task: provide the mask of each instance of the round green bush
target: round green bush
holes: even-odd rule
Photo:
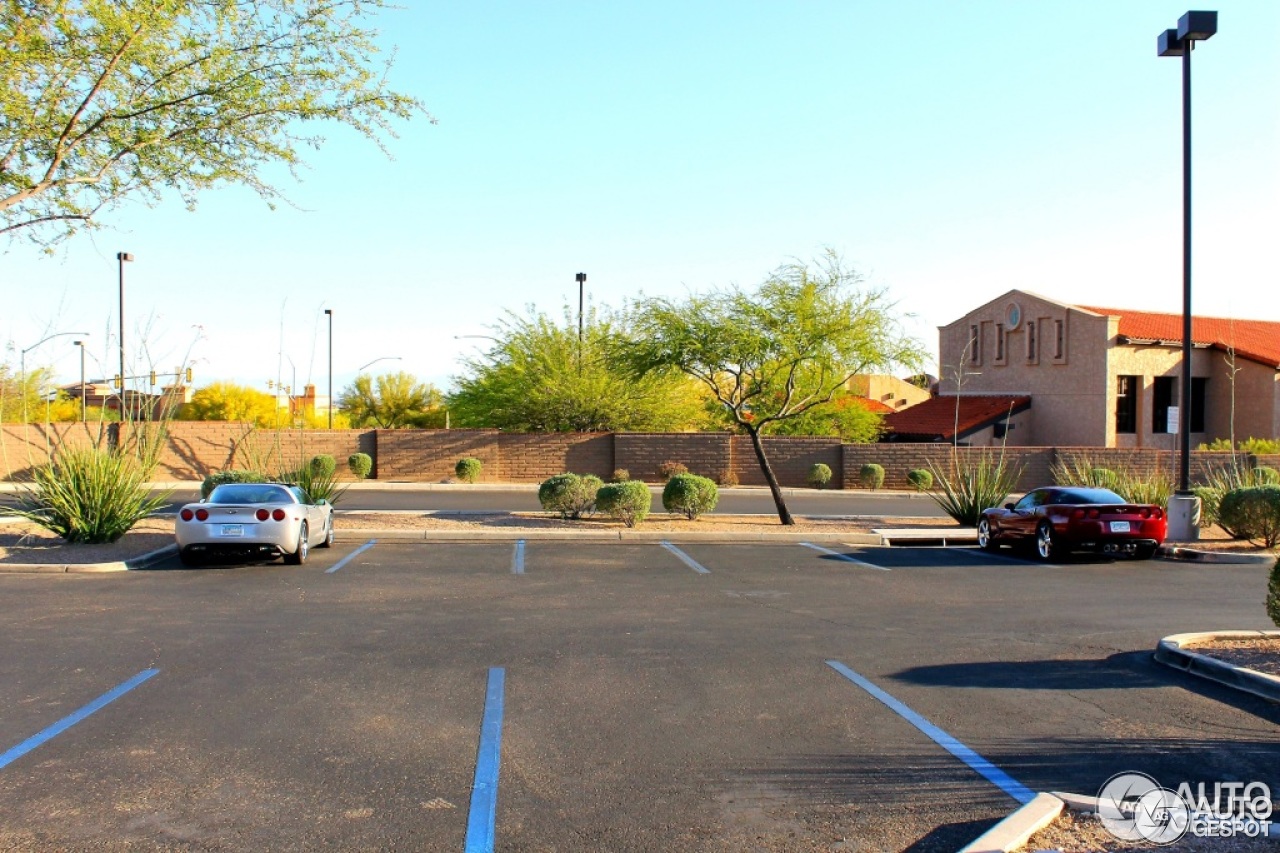
[[[596,508],[614,518],[620,520],[628,527],[634,527],[646,518],[650,511],[651,503],[651,496],[647,485],[641,481],[629,481],[621,483],[604,484],[596,493]]]
[[[718,502],[718,487],[711,479],[692,474],[676,474],[667,482],[662,494],[662,503],[667,512],[684,514],[690,521],[714,509]]]
[[[601,480],[593,475],[579,476],[572,473],[563,473],[554,476],[540,484],[538,494],[539,502],[544,510],[557,513],[563,519],[579,519],[595,510],[596,492],[603,484]]]
[[[933,476],[932,472],[926,469],[913,469],[907,473],[907,479],[908,483],[920,491],[927,491],[933,487]]]
[[[319,477],[332,477],[336,472],[336,460],[332,455],[326,454],[320,454],[312,457],[308,463],[312,474]]]
[[[207,499],[214,488],[218,485],[230,483],[261,483],[268,482],[268,477],[258,472],[234,470],[228,470],[206,476],[201,485],[201,499]]]
[[[1266,603],[1267,614],[1276,626],[1280,628],[1280,559],[1277,560],[1270,573]]]
[[[483,465],[479,459],[469,457],[458,460],[455,466],[455,474],[460,481],[467,483],[474,483],[478,480]]]
[[[828,465],[821,463],[816,463],[810,467],[806,479],[809,485],[817,489],[823,489],[829,484],[832,478],[832,470]]]
[[[1218,508],[1218,523],[1236,539],[1260,540],[1269,548],[1275,547],[1280,541],[1280,485],[1265,485],[1234,489],[1227,492],[1222,498]]]
[[[353,454],[348,457],[348,465],[351,472],[357,479],[365,479],[371,474],[372,468],[372,459],[370,455],[359,452]]]
[[[867,463],[862,466],[859,473],[859,481],[865,488],[872,489],[878,489],[882,487],[885,479],[885,473],[884,469],[881,465],[874,463]]]

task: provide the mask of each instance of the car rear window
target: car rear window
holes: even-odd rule
[[[289,493],[286,489],[276,486],[267,486],[248,484],[226,484],[215,487],[207,502],[214,504],[244,504],[289,503],[293,502]]]
[[[1127,503],[1124,498],[1111,490],[1099,488],[1082,488],[1063,491],[1059,494],[1059,502],[1066,504],[1110,504],[1117,503],[1122,504]]]

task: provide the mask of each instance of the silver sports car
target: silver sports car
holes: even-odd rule
[[[333,506],[326,501],[307,503],[304,492],[297,486],[279,483],[258,484],[225,484],[216,486],[205,500],[183,506],[178,514],[175,530],[180,556],[185,566],[198,565],[202,557],[216,555],[254,558],[283,556],[285,562],[296,565],[305,563],[310,547],[329,547],[333,541]]]

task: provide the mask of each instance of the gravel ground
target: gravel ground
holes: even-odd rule
[[[1276,841],[1259,838],[1221,838],[1209,839],[1186,836],[1171,845],[1158,845],[1148,842],[1130,842],[1117,839],[1108,833],[1096,816],[1065,811],[1056,821],[1032,837],[1020,850],[1030,853],[1034,851],[1058,851],[1062,853],[1128,853],[1158,850],[1167,853],[1261,853],[1267,851],[1274,853],[1278,849]]]

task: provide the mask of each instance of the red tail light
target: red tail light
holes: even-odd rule
[[[185,508],[181,510],[180,515],[181,519],[185,521],[190,521],[194,518],[194,513],[189,509]]]
[[[1088,515],[1089,519],[1096,519],[1100,517],[1100,512],[1097,508],[1089,510]]]
[[[269,511],[263,508],[261,508],[256,511],[255,517],[260,521],[266,521],[269,517]]]
[[[1151,518],[1151,512],[1150,508],[1143,508],[1140,514],[1143,519]]]
[[[1085,517],[1085,510],[1081,509],[1076,509],[1072,511],[1072,519],[1081,519]]]
[[[1153,509],[1153,518],[1160,519],[1164,517],[1164,511],[1158,507]]]
[[[282,521],[285,519],[286,515],[285,511],[281,509],[277,508],[271,513],[271,517],[276,521]]]
[[[195,511],[195,516],[197,520],[204,521],[208,519],[209,515],[208,510],[201,508]]]

